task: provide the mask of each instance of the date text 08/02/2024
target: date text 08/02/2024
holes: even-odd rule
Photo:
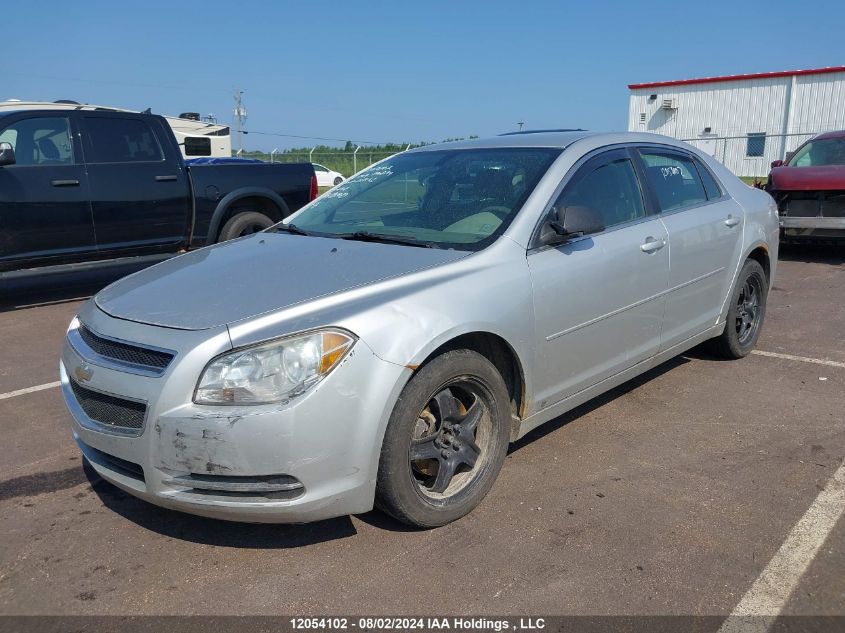
[[[451,618],[441,617],[393,617],[361,618],[353,619],[341,617],[326,618],[322,617],[294,617],[289,620],[293,630],[346,630],[351,629],[374,630],[451,630],[474,631],[538,630],[545,629],[545,620],[541,618],[531,618],[521,617],[512,621],[505,619],[470,618],[458,617]]]

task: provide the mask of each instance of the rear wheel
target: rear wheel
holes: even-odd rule
[[[220,232],[218,240],[220,242],[248,235],[265,229],[273,225],[274,221],[270,218],[262,213],[248,211],[235,214],[226,222]]]
[[[725,358],[738,359],[747,356],[757,343],[765,315],[768,285],[768,281],[761,265],[756,260],[747,260],[743,266],[732,294],[724,333],[709,342],[710,351]]]
[[[504,380],[493,365],[478,353],[468,350],[454,350],[437,357],[422,367],[406,386],[398,400],[386,429],[377,479],[377,506],[399,520],[418,527],[434,527],[444,525],[469,513],[484,497],[492,486],[504,461],[510,436],[510,404]]]

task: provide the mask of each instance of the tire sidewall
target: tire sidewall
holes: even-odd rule
[[[419,369],[402,391],[389,420],[384,438],[378,474],[376,505],[402,521],[421,527],[434,527],[443,525],[463,516],[477,506],[491,488],[505,459],[510,438],[510,407],[508,393],[503,379],[492,363],[478,353],[468,350],[454,350],[437,357]],[[483,392],[484,403],[491,418],[492,446],[480,471],[471,483],[446,499],[432,499],[422,494],[411,473],[409,458],[410,439],[419,413],[430,399],[446,385],[459,379],[466,379]]]
[[[732,353],[737,357],[743,357],[749,354],[755,347],[762,329],[766,312],[768,289],[768,281],[761,265],[755,260],[749,259],[743,266],[732,293],[726,323],[726,341]],[[737,303],[740,294],[746,282],[751,277],[757,277],[760,294],[760,305],[755,332],[752,338],[743,345],[739,341],[739,336],[736,331]]]
[[[226,222],[220,232],[218,241],[221,242],[240,237],[240,233],[247,227],[251,225],[258,225],[263,229],[268,228],[274,224],[273,220],[263,213],[251,211],[236,213]]]

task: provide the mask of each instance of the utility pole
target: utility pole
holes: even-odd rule
[[[519,131],[523,131],[524,121],[520,120],[522,121],[517,122],[517,124],[519,127]]]
[[[236,121],[237,139],[239,152],[242,152],[243,148],[242,138],[243,134],[243,127],[247,117],[247,112],[242,102],[242,96],[245,92],[241,90],[236,90],[234,97],[235,103],[234,113]]]

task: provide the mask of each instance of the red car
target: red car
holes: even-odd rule
[[[786,161],[774,160],[766,188],[778,204],[782,240],[845,240],[845,130],[820,134],[806,142],[788,156]]]

